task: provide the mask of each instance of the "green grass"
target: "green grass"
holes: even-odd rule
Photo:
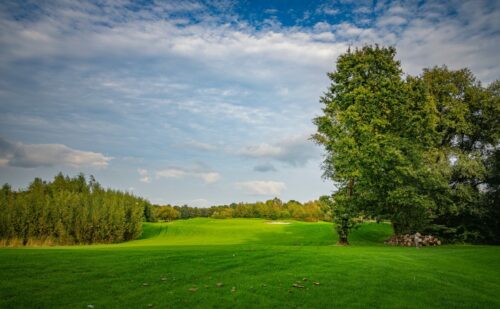
[[[0,308],[85,308],[89,305],[99,308],[148,308],[148,304],[153,304],[155,308],[178,308],[197,307],[220,308],[320,308],[345,307],[368,308],[374,307],[393,308],[500,308],[500,246],[447,246],[417,249],[385,246],[382,242],[392,233],[389,224],[367,223],[352,233],[350,247],[335,246],[336,238],[330,223],[307,223],[291,221],[289,225],[271,225],[260,219],[238,219],[226,220],[194,219],[169,223],[145,224],[141,239],[122,244],[66,247],[0,249]],[[298,281],[305,288],[295,288],[291,285]],[[222,287],[215,286],[219,282],[223,283]]]

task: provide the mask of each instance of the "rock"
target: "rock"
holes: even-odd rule
[[[432,246],[441,245],[441,241],[437,237],[430,235],[421,235],[420,233],[416,233],[412,235],[408,234],[402,235],[394,235],[385,242],[387,244],[399,246],[416,246],[417,248],[421,246]]]

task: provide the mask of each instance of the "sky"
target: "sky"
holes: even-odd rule
[[[243,201],[249,202],[277,197],[286,200],[308,201],[335,190],[333,183],[322,178],[321,164],[324,152],[308,138],[316,131],[311,119],[321,114],[320,96],[326,91],[329,83],[326,73],[334,70],[336,58],[350,47],[372,44],[395,46],[405,74],[419,75],[423,68],[445,65],[452,69],[468,67],[485,86],[500,77],[500,1],[271,1],[132,1],[122,0],[100,1],[7,1],[0,1],[0,183],[9,183],[15,188],[26,188],[35,176],[49,181],[57,173],[94,175],[103,186],[132,192],[157,204],[186,204],[199,207]]]

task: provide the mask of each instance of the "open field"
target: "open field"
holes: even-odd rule
[[[266,220],[254,219],[217,220],[202,218],[168,223],[145,224],[141,239],[121,244],[46,248],[0,248],[0,308],[40,307],[45,308],[87,308],[89,304],[96,308],[124,307],[147,308],[149,304],[157,308],[211,307],[216,308],[252,307],[257,308],[281,307],[322,308],[337,307],[432,308],[500,308],[500,247],[459,245],[417,249],[384,246],[383,242],[392,232],[388,224],[367,223],[353,233],[350,247],[335,246],[336,236],[329,223],[307,223],[291,221],[291,224],[266,224]],[[291,287],[296,282],[302,287]]]

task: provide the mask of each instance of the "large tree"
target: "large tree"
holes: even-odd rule
[[[330,87],[321,99],[324,114],[314,119],[317,129],[314,140],[325,147],[326,153],[323,166],[324,176],[334,180],[338,189],[334,196],[334,207],[344,211],[344,230],[339,231],[340,243],[347,243],[348,229],[353,225],[348,222],[360,212],[386,216],[391,219],[395,232],[399,234],[421,230],[430,210],[436,207],[434,198],[430,192],[439,191],[443,184],[438,174],[426,165],[427,156],[435,142],[437,118],[437,112],[425,89],[425,85],[420,79],[412,78],[403,79],[400,64],[395,58],[396,51],[393,47],[366,46],[343,54],[337,59],[336,70],[328,75],[331,81]]]
[[[498,216],[498,190],[498,168],[500,128],[499,124],[500,106],[500,98],[499,94],[500,84],[497,80],[485,89],[468,69],[451,70],[444,66],[424,70],[422,77],[438,112],[437,133],[435,148],[440,155],[436,158],[436,162],[440,162],[441,170],[447,178],[450,191],[450,202],[442,205],[436,214],[435,224],[445,227],[444,230],[450,232],[452,238],[464,241],[481,241],[485,240],[500,242],[498,229],[500,220]]]

